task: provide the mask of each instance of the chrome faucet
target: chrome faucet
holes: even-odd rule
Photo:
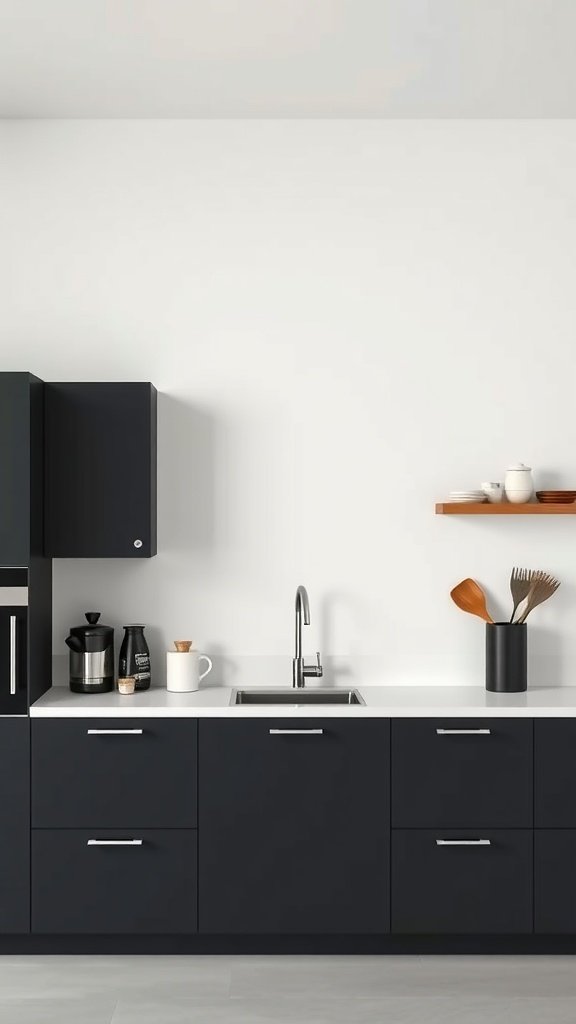
[[[299,585],[296,592],[295,611],[295,656],[293,660],[293,688],[305,688],[305,677],[314,677],[318,678],[324,676],[320,658],[320,652],[317,652],[317,664],[313,666],[306,666],[302,654],[302,623],[310,625],[310,615],[308,595],[305,586]]]

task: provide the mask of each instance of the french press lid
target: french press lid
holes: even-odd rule
[[[88,623],[70,628],[70,634],[85,638],[92,637],[104,637],[114,632],[113,627],[103,624],[98,622],[101,612],[88,612],[84,614]]]

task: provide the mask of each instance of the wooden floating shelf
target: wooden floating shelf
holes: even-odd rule
[[[436,504],[435,509],[437,515],[485,515],[490,516],[501,515],[576,515],[576,503],[538,503],[514,504],[502,502],[497,504],[483,503],[455,503],[445,502]]]

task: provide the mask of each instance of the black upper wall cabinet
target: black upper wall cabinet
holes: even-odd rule
[[[44,383],[28,372],[1,372],[0,380],[0,566],[29,566],[32,557],[42,555],[43,541],[43,430]]]
[[[52,557],[148,557],[156,554],[156,389],[149,383],[51,383],[45,385],[45,552]]]

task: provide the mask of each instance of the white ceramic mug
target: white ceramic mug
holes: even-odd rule
[[[212,669],[212,661],[207,655],[192,651],[184,653],[176,651],[167,651],[167,690],[173,692],[192,692],[198,690],[202,681]],[[208,667],[200,673],[200,660],[207,662]]]
[[[481,488],[490,503],[501,503],[503,496],[503,491],[502,484],[498,482],[482,482]]]

